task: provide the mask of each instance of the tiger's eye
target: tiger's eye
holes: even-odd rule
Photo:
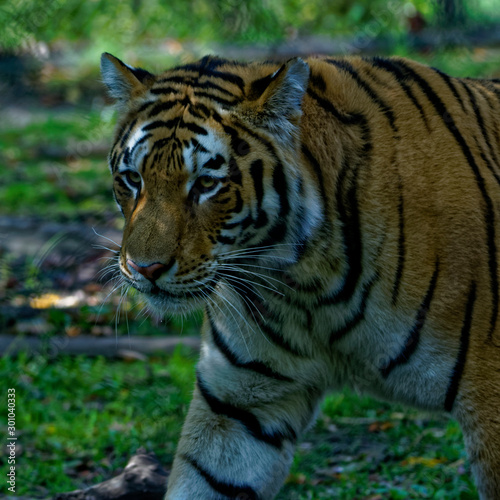
[[[129,182],[135,185],[141,184],[141,175],[136,171],[130,170],[125,172],[126,177]]]
[[[213,188],[216,184],[217,183],[217,179],[207,176],[203,176],[199,178],[199,180],[200,186],[204,189],[209,189]]]

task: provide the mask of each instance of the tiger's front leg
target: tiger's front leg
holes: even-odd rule
[[[293,456],[294,447],[298,438],[313,420],[322,393],[320,389],[293,379],[290,375],[277,372],[268,364],[254,359],[246,361],[241,359],[225,345],[216,345],[211,338],[203,343],[194,395],[182,432],[169,482],[166,500],[255,499],[268,500],[275,496],[286,478]],[[293,360],[287,367],[293,367]]]

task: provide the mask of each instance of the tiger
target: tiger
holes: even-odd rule
[[[102,80],[118,106],[118,122],[109,158],[114,197],[125,219],[118,265],[124,282],[141,292],[152,312],[181,313],[203,308],[204,316],[194,392],[177,447],[164,499],[273,499],[286,479],[298,440],[316,419],[323,396],[329,391],[347,386],[382,399],[447,414],[459,422],[480,499],[500,499],[500,336],[499,305],[500,185],[500,79],[456,78],[412,60],[398,57],[322,56],[263,62],[237,62],[210,55],[156,74],[126,64],[106,52],[101,57]]]

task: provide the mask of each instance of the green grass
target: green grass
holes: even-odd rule
[[[0,393],[7,394],[8,386],[16,389],[16,427],[18,431],[18,443],[22,448],[17,465],[17,494],[53,493],[66,491],[108,478],[114,470],[125,465],[130,456],[141,446],[156,452],[164,463],[171,462],[194,382],[193,355],[188,351],[179,348],[169,359],[153,359],[148,363],[108,361],[103,358],[68,357],[64,356],[54,359],[42,352],[32,357],[23,356],[16,360],[4,357],[0,363]],[[6,465],[4,456],[0,460],[2,470]],[[2,421],[2,435],[6,435],[6,430]]]
[[[106,359],[62,356],[54,358],[43,352],[15,359],[7,358],[0,360],[0,394],[6,394],[8,386],[16,389],[16,427],[18,431],[18,443],[22,448],[17,465],[17,494],[42,496],[84,487],[112,477],[141,446],[156,453],[167,469],[171,464],[177,441],[194,385],[195,353],[179,347],[171,357],[154,357],[147,362],[110,361]],[[347,390],[326,397],[319,420],[299,444],[289,479],[277,499],[284,500],[343,498],[386,498],[395,499],[420,498],[473,499],[475,491],[468,473],[460,430],[456,423],[353,394]],[[4,473],[6,463],[4,455],[0,459],[0,474]],[[0,432],[6,436],[5,422],[1,421]]]

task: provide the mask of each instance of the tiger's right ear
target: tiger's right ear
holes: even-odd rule
[[[124,63],[109,53],[103,53],[101,56],[101,73],[103,81],[108,89],[109,95],[120,102],[121,104],[125,104],[131,100],[139,97],[155,82],[155,76],[147,71],[140,68],[134,68]]]

